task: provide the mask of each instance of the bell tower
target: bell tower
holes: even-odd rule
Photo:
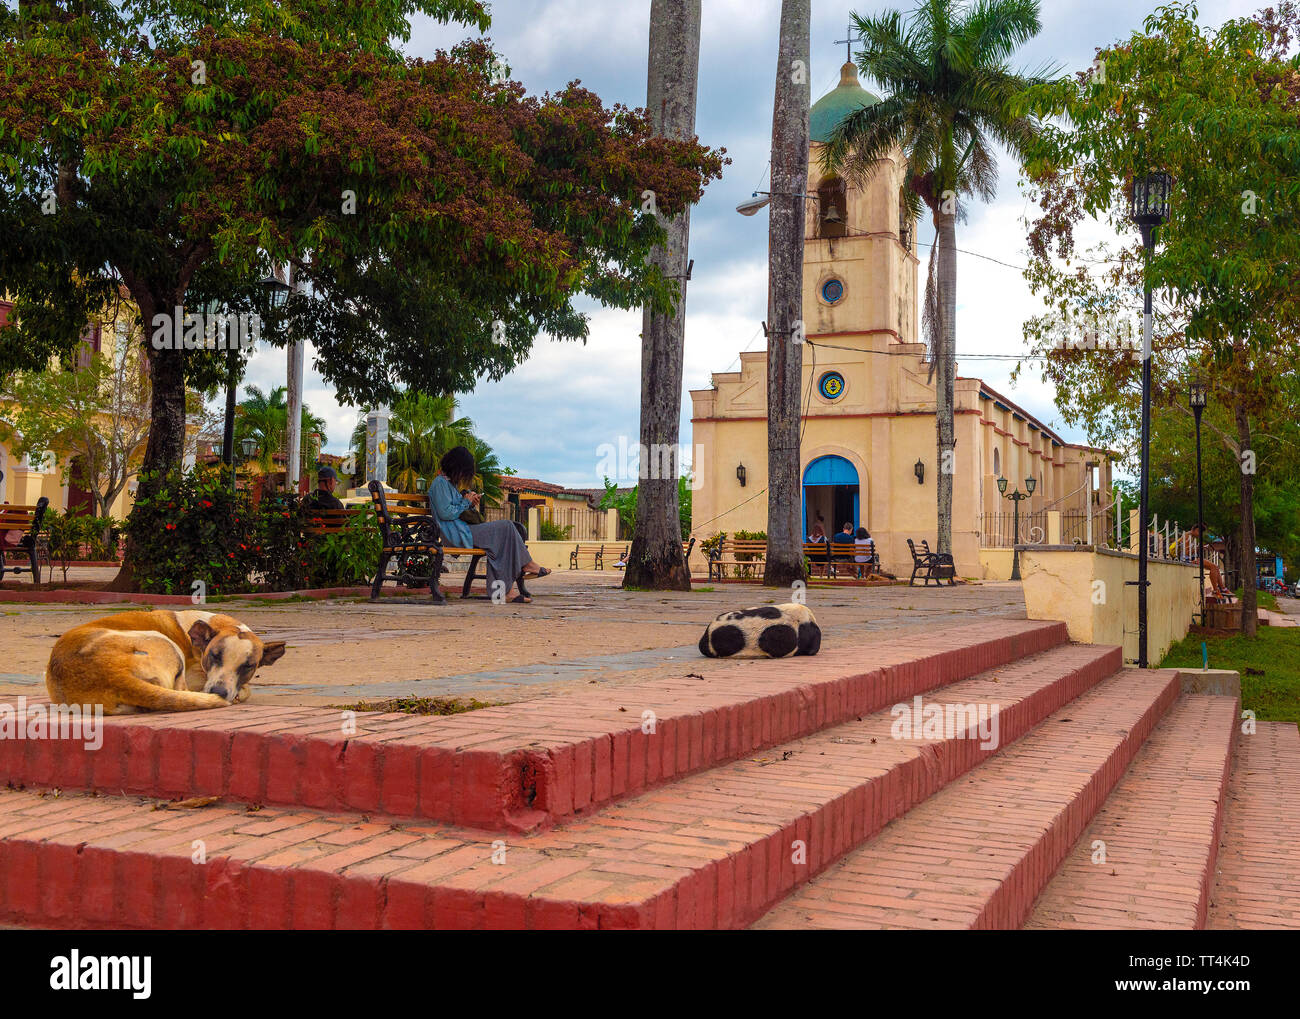
[[[899,150],[882,159],[866,181],[854,182],[827,170],[822,166],[822,154],[836,127],[849,116],[881,101],[861,86],[854,63],[846,62],[841,68],[840,84],[816,102],[811,109],[809,185],[810,198],[807,204],[803,310],[806,335],[843,345],[858,346],[869,335],[904,342],[916,342],[917,265],[915,228],[902,203],[905,163]]]

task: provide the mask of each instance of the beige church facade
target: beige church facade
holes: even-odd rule
[[[829,535],[847,523],[869,529],[887,571],[908,575],[912,563],[905,539],[937,541],[935,394],[924,343],[918,342],[918,261],[915,228],[901,204],[904,168],[901,155],[885,160],[863,190],[824,175],[819,164],[821,145],[841,118],[858,106],[878,101],[859,85],[853,65],[845,64],[839,86],[813,105],[809,192],[804,271],[801,468],[804,535],[819,522]],[[992,533],[1013,508],[996,487],[1000,475],[1024,492],[1026,477],[1036,478],[1035,492],[1019,506],[1023,516],[1047,520],[1046,509],[1077,517],[1096,512],[1098,530],[1105,527],[1101,506],[1111,483],[1107,452],[1066,442],[1039,420],[978,379],[958,376],[955,387],[953,550],[960,576],[992,579],[1010,573],[1009,532]],[[766,530],[767,482],[766,351],[742,352],[739,371],[713,374],[711,388],[691,391],[696,484],[692,507],[692,531],[702,539],[719,531]]]

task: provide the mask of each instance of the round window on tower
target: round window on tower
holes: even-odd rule
[[[824,301],[829,304],[836,304],[842,299],[844,292],[844,285],[842,281],[836,278],[832,278],[825,281],[821,288],[821,296]]]
[[[828,371],[821,376],[818,385],[818,390],[821,396],[827,400],[833,401],[839,399],[843,394],[845,387],[844,377],[837,371]]]

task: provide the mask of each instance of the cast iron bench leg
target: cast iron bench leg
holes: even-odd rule
[[[385,553],[381,553],[372,586],[370,598],[372,602],[378,600],[388,564],[392,556]]]
[[[440,580],[444,557],[443,549],[439,546],[434,553],[434,562],[432,568],[430,580],[431,598],[431,603],[442,606],[446,604],[446,598],[441,591]]]
[[[472,556],[469,568],[468,568],[462,590],[462,600],[470,598],[471,585],[477,577],[477,568],[480,556]]]

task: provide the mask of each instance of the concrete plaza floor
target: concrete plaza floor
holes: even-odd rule
[[[495,605],[485,600],[461,600],[453,594],[442,608],[420,598],[392,598],[373,604],[362,598],[304,602],[221,602],[208,607],[238,617],[265,639],[288,641],[285,658],[259,673],[251,703],[298,705],[330,705],[406,696],[454,696],[504,703],[590,683],[622,684],[670,676],[701,676],[745,665],[702,658],[696,645],[707,622],[724,610],[790,600],[788,592],[747,584],[711,584],[699,577],[693,592],[623,592],[617,571],[560,571],[530,584],[532,605]],[[1026,618],[1019,583],[986,583],[939,587],[810,587],[806,598],[824,631],[824,648],[857,643],[868,634],[896,629],[967,624],[978,618]],[[75,625],[119,611],[145,607],[0,603],[0,699],[44,693],[43,673],[54,639]]]

